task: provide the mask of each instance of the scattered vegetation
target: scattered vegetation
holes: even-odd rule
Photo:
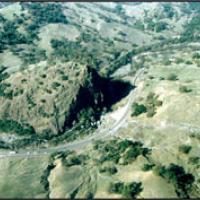
[[[132,112],[131,116],[137,116],[143,113],[147,113],[147,117],[151,117],[155,115],[156,113],[156,108],[162,105],[162,101],[158,100],[158,96],[154,95],[156,94],[152,92],[150,92],[146,98],[144,105],[143,104],[133,103],[132,108]]]
[[[7,77],[8,79],[10,75],[6,72],[5,73],[6,67],[5,66],[1,66],[0,69],[0,82],[1,82],[7,79]]]
[[[147,108],[147,117],[151,117],[155,115],[156,111],[156,108],[162,105],[162,101],[158,100],[158,96],[154,95],[156,94],[152,92],[150,92],[147,97],[146,99],[146,103],[145,104]]]
[[[200,157],[198,156],[191,156],[193,157],[189,157],[189,161],[187,161],[193,165],[198,165],[196,166],[200,167]]]
[[[170,65],[171,63],[172,62],[168,59],[164,59],[163,62],[164,65]]]
[[[88,52],[86,48],[81,45],[80,42],[76,41],[76,42],[66,40],[62,40],[52,39],[51,41],[51,45],[54,50],[52,54],[52,59],[57,58],[55,57],[62,59],[60,60],[66,61],[77,60],[82,63],[87,63],[92,65],[95,64],[96,67],[97,63],[94,63],[96,60],[93,55]]]
[[[13,99],[13,90],[11,90],[7,91],[8,87],[9,89],[11,85],[10,83],[2,83],[4,82],[0,83],[0,96],[1,96],[8,99]]]
[[[189,192],[195,179],[193,175],[185,172],[184,168],[178,165],[171,163],[168,167],[162,166],[161,167],[157,166],[155,169],[155,172],[162,177],[166,179],[171,183],[174,185],[177,195],[181,198],[189,198]]]
[[[39,145],[42,140],[39,140],[39,139],[36,134],[30,136],[26,138],[15,139],[11,144],[10,143],[12,149],[15,150],[19,150],[17,149],[28,147],[28,146],[30,147],[31,145],[35,147],[34,145]]]
[[[194,64],[191,62],[193,61],[188,60],[185,62],[185,64],[190,65]]]
[[[179,147],[179,151],[185,154],[188,154],[192,149],[192,147],[188,145],[180,145]]]
[[[44,171],[42,176],[41,177],[40,182],[43,186],[45,190],[45,191],[49,191],[49,185],[48,178],[52,169],[56,166],[52,164],[49,164],[45,170]]]
[[[168,24],[165,22],[159,22],[155,24],[155,31],[157,32],[161,32],[167,29],[168,29]]]
[[[87,107],[89,108],[84,108],[79,112],[77,114],[77,121],[80,122],[78,123],[83,125],[87,128],[90,127],[92,122],[96,121],[95,120],[93,116],[94,116],[95,112],[93,108],[91,107]]]
[[[183,63],[185,61],[181,58],[176,58],[175,63],[178,64]]]
[[[18,28],[14,21],[10,21],[6,19],[1,16],[1,20],[3,21],[0,36],[0,52],[2,52],[10,46],[12,45],[23,44],[29,43],[29,42],[26,36],[22,34],[18,31]]]
[[[11,120],[5,120],[1,119],[0,122],[0,131],[8,133],[15,133],[19,135],[31,135],[36,134],[35,130],[34,129],[31,125],[27,124],[22,124],[16,121],[9,119]]]
[[[38,104],[35,103],[31,94],[27,94],[26,96],[28,104],[29,104],[29,107],[30,109],[36,106]]]
[[[166,79],[171,81],[175,81],[178,80],[177,75],[173,73],[172,73],[168,75]]]
[[[147,171],[153,170],[151,169],[156,165],[154,164],[144,164],[142,168],[142,170],[146,172]]]
[[[73,155],[69,156],[64,159],[62,159],[62,161],[64,165],[69,167],[71,166],[84,164],[85,162],[88,158],[88,156],[81,154],[79,155]]]
[[[200,54],[198,53],[193,53],[192,58],[195,59],[200,59]]]
[[[131,116],[137,116],[143,113],[146,113],[147,112],[147,108],[142,104],[134,103],[132,105],[132,112]]]
[[[75,42],[69,41],[64,39],[60,40],[55,39],[51,40],[51,44],[53,51],[51,58],[53,60],[57,58],[62,61],[71,61],[76,60],[93,66],[99,70],[104,70],[104,75],[109,76],[117,69],[122,66],[128,64],[132,64],[132,57],[140,52],[160,50],[165,46],[176,41],[176,43],[187,41],[191,39],[199,39],[199,15],[198,11],[186,26],[186,30],[180,39],[172,40],[162,39],[163,36],[160,37],[163,43],[142,47],[134,46],[134,50],[124,54],[123,50],[115,50],[114,46],[112,41],[101,40],[102,43],[109,44],[106,54],[109,58],[105,59],[110,65],[99,60],[101,56],[97,52],[95,48],[88,48],[91,41],[95,42],[100,42],[98,33],[92,34],[88,32],[81,33],[79,39]],[[7,49],[18,56],[27,64],[33,64],[48,59],[45,50],[40,49],[35,45],[35,40],[39,39],[37,35],[40,27],[47,25],[49,23],[69,23],[62,11],[61,4],[48,3],[40,4],[25,3],[21,4],[23,9],[28,8],[28,16],[22,15],[11,22],[0,15],[0,27],[1,31],[0,36],[0,53]],[[147,157],[151,150],[144,147],[142,143],[129,140],[112,140],[108,142],[98,143],[94,145],[94,149],[100,152],[99,164],[103,163],[103,167],[99,169],[99,173],[105,173],[112,175],[118,172],[115,164],[108,166],[104,165],[111,161],[117,164],[122,164],[126,165],[132,163],[139,156],[143,156]],[[148,171],[156,168],[159,175],[166,179],[175,186],[178,196],[183,198],[188,197],[194,178],[192,174],[186,173],[183,167],[173,164],[167,167],[163,166],[157,168],[152,164],[144,164],[142,171]],[[142,104],[134,103],[132,106],[132,116],[138,116],[143,113],[146,113],[147,117],[151,117],[155,115],[157,107],[163,104],[154,93],[150,93]],[[0,131],[7,133],[16,133],[20,135],[35,135],[35,130],[30,125],[15,121],[2,119],[0,122]],[[142,183],[133,182],[127,183],[118,182],[111,184],[110,191],[121,195],[128,198],[135,198],[142,190]],[[23,89],[12,90],[10,84],[5,81],[10,75],[3,70],[0,74],[0,96],[10,99],[23,93]],[[137,21],[134,26],[141,30],[146,29],[145,23],[147,22],[147,29],[154,31],[159,33],[170,28],[166,22],[156,21],[147,18],[145,22]],[[90,107],[87,107],[77,112],[77,120],[84,128],[89,127],[94,120],[93,116],[96,114],[96,110]],[[63,153],[59,155],[64,165],[68,167],[76,165],[84,165],[87,159],[85,155],[66,155]],[[0,147],[6,149],[19,147],[24,145],[31,144],[39,138],[30,137],[17,140],[11,146],[0,140]],[[44,172],[41,178],[41,182],[47,192],[49,189],[48,177],[51,171],[55,166],[51,163]],[[171,18],[176,17],[175,11],[169,4],[162,7],[164,8],[162,15],[165,17]],[[76,138],[76,134],[64,134],[53,138],[55,144],[62,140]],[[188,155],[193,147],[186,145],[181,145],[179,151]],[[200,158],[196,156],[187,159],[190,164],[199,166]],[[27,94],[27,100],[30,109],[36,106],[33,97]],[[64,73],[60,73],[60,80],[69,82],[73,80]],[[186,93],[193,91],[185,86],[179,86],[179,92]],[[178,80],[177,75],[172,72],[166,79],[172,81]],[[115,9],[120,15],[124,15],[124,11],[123,6],[119,5]],[[118,32],[122,39],[114,38],[119,42],[124,42],[123,38],[127,35],[125,32]],[[45,117],[49,116],[44,111],[43,107],[39,107],[38,113]],[[131,65],[136,69],[143,67],[144,61]],[[59,82],[53,82],[51,86],[55,90],[62,84]],[[178,59],[174,62],[178,64],[184,62],[191,65],[193,61],[185,61]],[[200,53],[194,53],[192,57],[196,62],[200,57]],[[109,24],[115,21],[104,16],[100,16]],[[46,129],[45,139],[51,139],[50,131]],[[167,59],[162,62],[166,65],[170,65],[171,61]],[[94,194],[90,191],[87,198],[93,198]],[[20,44],[32,44],[19,49]],[[45,89],[49,94],[53,94],[54,90]],[[47,74],[42,74],[40,78],[45,79]],[[19,24],[23,24],[23,34],[20,28]],[[107,69],[99,67],[101,63],[103,67],[108,65]],[[46,99],[41,99],[42,104],[46,103]],[[46,80],[37,82],[42,85]],[[23,78],[22,83],[29,82]],[[155,16],[157,20],[163,16]],[[95,47],[95,43],[90,44]],[[129,18],[126,18],[128,24]],[[92,22],[96,21],[92,18]],[[108,51],[112,51],[111,55]],[[161,77],[162,81],[165,78]],[[77,72],[76,76],[79,76]],[[148,77],[153,79],[154,77]]]
[[[136,198],[139,193],[143,190],[142,185],[142,183],[140,182],[122,183],[124,182],[115,182],[117,183],[112,183],[109,188],[109,192],[112,193],[117,193],[122,195],[123,197],[128,198]]]
[[[62,85],[58,82],[53,82],[52,84],[52,88],[55,90],[60,86]]]
[[[163,4],[163,10],[165,14],[166,17],[169,18],[174,18],[172,17],[176,16],[176,12],[172,6],[168,3],[164,3],[166,4]]]
[[[200,21],[199,6],[197,4],[193,3],[191,3],[190,6],[193,10],[194,11],[195,11],[194,15],[190,21],[185,25],[184,30],[184,31],[181,36],[180,40],[185,42],[186,41],[194,41],[199,40],[199,34],[198,34],[200,30]]]
[[[130,140],[123,140],[119,141],[115,140],[111,140],[110,142],[103,145],[98,143],[95,144],[95,149],[99,150],[100,154],[101,154],[100,158],[98,162],[101,163],[103,163],[107,161],[112,161],[117,164],[119,162],[124,164],[125,165],[131,163],[140,155],[147,157],[150,152],[151,152],[150,149],[143,147],[143,145],[142,143],[137,141],[135,142],[134,142]]]
[[[39,47],[34,46],[29,49],[26,49],[26,51],[22,51],[19,55],[19,56],[23,61],[26,64],[34,64],[47,59],[46,52],[45,50],[39,49]]]
[[[186,86],[180,86],[179,89],[180,92],[183,93],[188,93],[192,91],[192,89],[190,89]]]
[[[12,149],[12,146],[9,144],[8,144],[5,142],[1,140],[0,141],[0,149]]]
[[[117,169],[115,166],[108,166],[100,168],[99,172],[102,173],[107,173],[108,175],[112,175],[117,173],[118,170]]]
[[[39,3],[24,3],[26,4],[21,4],[24,10],[26,7],[31,15],[31,23],[26,27],[28,32],[31,33],[32,31],[32,36],[36,36],[37,34],[38,29],[42,26],[46,25],[50,23],[62,23],[67,24],[68,22],[65,16],[62,11],[62,7],[61,4],[51,3],[47,3],[43,4]]]

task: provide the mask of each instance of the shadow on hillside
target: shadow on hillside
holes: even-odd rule
[[[127,82],[122,81],[118,80],[113,80],[109,78],[105,78],[100,76],[99,75],[94,69],[89,68],[89,73],[91,78],[89,83],[82,87],[80,89],[77,97],[76,100],[71,107],[70,113],[66,118],[64,129],[65,130],[71,127],[73,122],[74,121],[78,121],[78,115],[81,110],[91,108],[94,110],[93,117],[95,121],[99,120],[101,116],[103,111],[110,111],[112,106],[128,95],[133,88],[134,90],[134,86]]]

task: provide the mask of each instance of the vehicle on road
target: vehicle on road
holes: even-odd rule
[[[12,155],[16,154],[18,152],[14,151],[10,151],[9,154]]]

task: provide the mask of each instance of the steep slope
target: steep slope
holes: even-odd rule
[[[45,62],[42,62],[28,67],[28,69],[21,72],[12,73],[7,79],[1,82],[2,94],[0,101],[1,107],[0,106],[1,120],[5,120],[11,119],[19,123],[27,123],[33,127],[38,134],[46,131],[56,134],[62,130],[69,109],[71,104],[76,98],[79,89],[84,83],[87,78],[87,70],[85,66],[70,62],[62,63],[54,65],[50,65]],[[2,71],[2,77],[4,74]]]

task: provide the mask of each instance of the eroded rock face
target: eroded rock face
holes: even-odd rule
[[[0,117],[2,120],[9,119],[16,121],[19,123],[27,123],[31,125],[36,131],[39,134],[43,133],[47,131],[53,134],[56,134],[62,130],[69,109],[72,102],[76,97],[78,92],[81,85],[83,85],[87,77],[87,72],[86,67],[72,62],[62,63],[54,65],[50,65],[45,62],[30,66],[29,66],[27,70],[17,72],[10,75],[10,77],[5,80],[0,84],[5,83],[8,85],[4,91],[5,94],[11,94],[0,97]]]
[[[99,75],[99,74],[96,70],[91,67],[87,67],[88,74],[87,77],[86,81],[87,80],[83,86],[81,86],[77,95],[76,101],[74,101],[71,107],[69,112],[69,116],[66,117],[65,126],[66,128],[71,126],[74,120],[79,121],[77,118],[78,113],[79,113],[84,110],[90,109],[93,111],[88,115],[92,116],[90,118],[97,122],[100,118],[103,112],[108,111],[110,111],[112,106],[126,96],[134,87],[128,82],[123,81],[119,80],[115,80],[108,78],[103,77]],[[83,117],[86,118],[87,116]]]
[[[37,134],[59,134],[72,126],[74,120],[79,122],[79,119],[77,119],[78,113],[85,109],[91,109],[95,116],[90,115],[96,120],[99,120],[101,114],[105,108],[109,110],[112,105],[128,94],[132,87],[129,83],[124,82],[101,77],[96,71],[90,67],[71,62],[62,63],[53,65],[45,62],[40,62],[39,64],[31,65],[25,70],[16,72],[12,74],[0,83],[5,85],[4,94],[0,98],[0,120],[4,121],[7,120],[12,120],[20,124],[27,124],[34,128]]]

